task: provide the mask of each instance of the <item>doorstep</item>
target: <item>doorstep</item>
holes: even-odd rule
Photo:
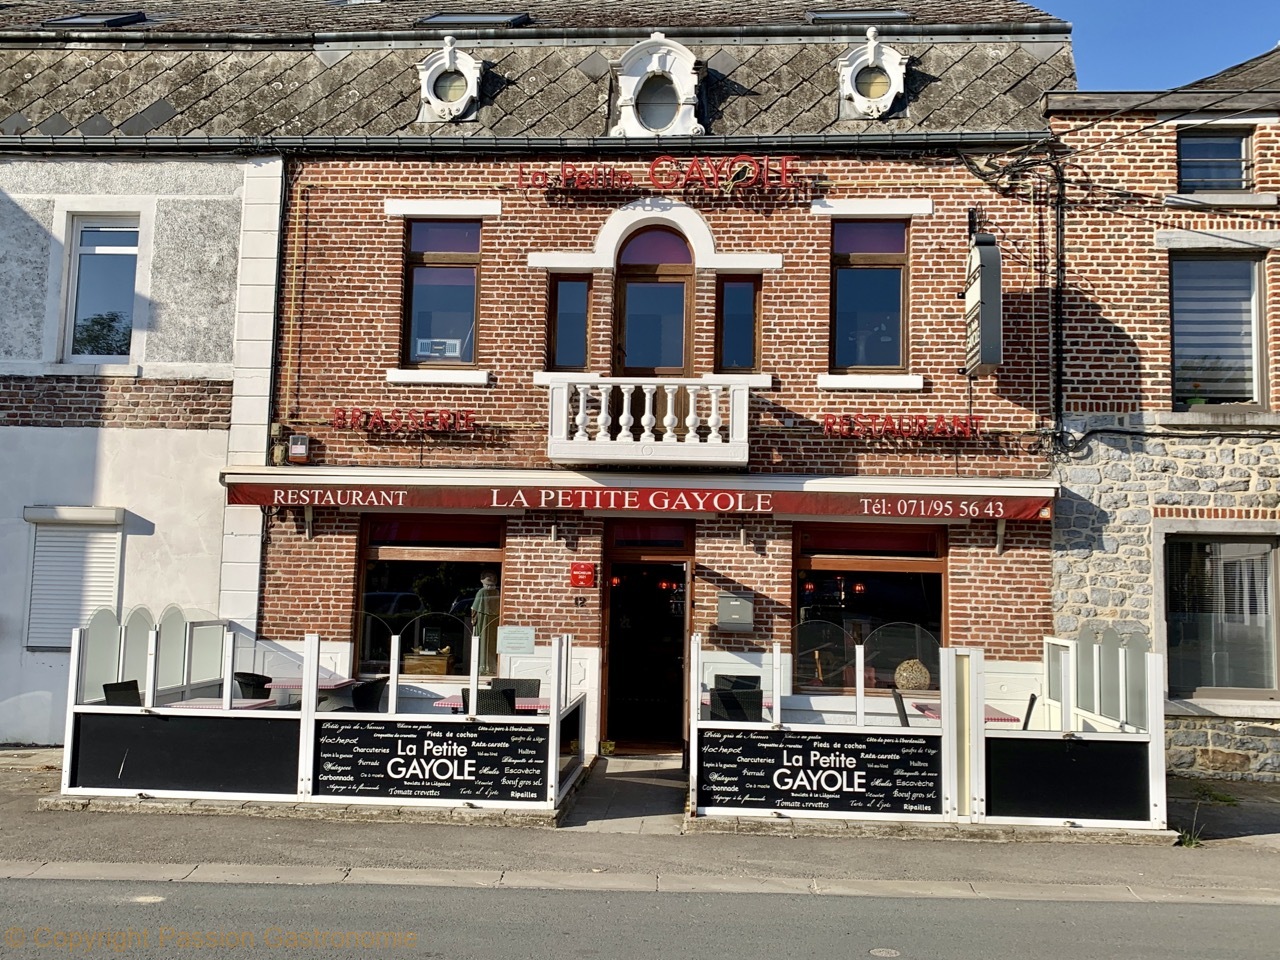
[[[1057,842],[1173,846],[1180,835],[1174,830],[1130,830],[1068,826],[995,825],[983,823],[929,823],[913,821],[871,821],[818,818],[705,816],[684,821],[683,834],[725,833],[804,837],[841,837],[853,839],[883,839],[988,842]]]
[[[197,800],[139,797],[50,796],[39,798],[38,808],[43,811],[164,814],[171,815],[229,815],[268,818],[315,819],[338,821],[418,823],[508,827],[531,829],[555,829],[571,808],[568,804],[557,810],[520,810],[466,807],[433,807],[361,804],[345,805],[284,801]],[[695,818],[681,817],[681,834],[745,834],[796,837],[835,837],[853,839],[885,839],[986,842],[1060,842],[1172,846],[1179,835],[1171,830],[1125,830],[1076,827],[1017,826],[773,817],[706,816]]]
[[[229,815],[268,818],[313,819],[341,821],[453,824],[531,828],[555,828],[564,810],[518,810],[459,806],[455,807],[400,806],[392,804],[355,804],[349,805],[287,801],[204,799],[197,800],[143,797],[49,795],[38,799],[37,806],[40,811],[60,811],[181,815]]]

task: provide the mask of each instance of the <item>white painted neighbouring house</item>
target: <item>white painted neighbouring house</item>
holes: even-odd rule
[[[170,605],[228,620],[251,633],[255,622],[262,517],[258,508],[226,506],[219,470],[233,464],[263,464],[268,449],[267,422],[276,286],[282,164],[278,158],[180,157],[129,159],[84,155],[45,159],[6,148],[0,156],[0,298],[6,313],[0,328],[0,743],[56,744],[63,739],[71,632],[104,606],[122,620],[140,606],[156,618]]]

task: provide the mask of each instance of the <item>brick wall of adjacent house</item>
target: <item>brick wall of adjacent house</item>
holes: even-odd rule
[[[1164,198],[1177,192],[1177,127],[1157,124],[1155,113],[1117,117],[1083,114],[1053,118],[1055,127],[1078,153],[1068,157],[1065,428],[1076,441],[1057,471],[1063,487],[1055,518],[1053,631],[1068,638],[1110,623],[1126,634],[1149,637],[1156,652],[1167,653],[1157,524],[1165,534],[1194,531],[1218,536],[1280,528],[1280,402],[1280,254],[1270,248],[1280,224],[1280,210],[1274,207],[1213,207],[1190,209],[1165,205]],[[1262,259],[1263,404],[1252,409],[1208,404],[1178,409],[1173,392],[1169,251],[1156,245],[1159,232],[1198,231],[1210,256],[1230,255],[1233,251],[1209,247],[1214,232],[1258,232],[1260,243],[1239,242],[1237,252]],[[1169,768],[1195,776],[1276,779],[1278,756],[1275,719],[1256,719],[1258,702],[1235,707],[1225,692],[1209,708],[1193,704],[1188,715],[1168,716],[1166,727]],[[1260,124],[1254,136],[1255,192],[1280,192],[1279,124]]]
[[[199,429],[228,430],[230,422],[232,385],[230,381],[119,378],[115,377],[50,376],[46,377],[0,376],[0,426],[25,427],[77,427]]]
[[[292,179],[280,298],[278,420],[312,437],[315,461],[326,464],[547,467],[548,390],[533,384],[533,374],[546,368],[547,271],[528,267],[530,253],[589,251],[608,216],[637,195],[599,192],[565,198],[517,188],[515,163],[333,161],[301,164]],[[908,369],[925,377],[925,391],[856,393],[818,390],[817,376],[829,372],[830,218],[811,214],[812,191],[771,200],[691,194],[684,197],[707,220],[719,252],[781,254],[784,268],[762,274],[762,370],[775,376],[773,388],[752,390],[751,431],[752,471],[876,475],[1038,476],[1046,464],[1028,438],[1048,413],[1047,296],[1042,252],[1035,238],[1043,232],[1044,204],[998,195],[951,158],[920,162],[807,158],[798,164],[802,174],[824,176],[835,184],[821,195],[830,198],[932,198],[935,212],[911,222]],[[475,366],[493,373],[486,387],[388,385],[385,372],[400,365],[406,221],[385,214],[386,199],[495,199],[502,198],[502,216],[483,220]],[[958,372],[964,363],[963,288],[966,276],[968,213],[977,206],[985,212],[985,226],[1005,239],[1006,360],[996,375],[970,381]],[[898,415],[979,415],[990,434],[981,440],[875,441],[823,436],[823,414],[855,412]],[[474,409],[479,429],[473,436],[386,437],[329,426],[335,407],[390,410]],[[613,353],[611,270],[595,271],[587,355],[589,372],[608,374]],[[697,270],[691,359],[694,374],[712,373],[714,358],[715,271]],[[639,177],[645,165],[627,162],[626,168]]]

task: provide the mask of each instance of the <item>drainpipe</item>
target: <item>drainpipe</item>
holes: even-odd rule
[[[1066,223],[1066,187],[1064,171],[1060,162],[1055,160],[1049,164],[1054,173],[1055,185],[1053,202],[1054,218],[1055,267],[1051,307],[1051,322],[1054,359],[1052,390],[1053,398],[1053,417],[1057,436],[1060,442],[1063,435],[1065,367],[1064,298],[1066,275],[1065,229]]]

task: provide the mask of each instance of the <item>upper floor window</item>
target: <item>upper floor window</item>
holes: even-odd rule
[[[1247,132],[1210,129],[1198,129],[1180,132],[1178,136],[1179,192],[1246,190],[1252,188],[1252,167],[1250,159],[1251,138]]]
[[[1256,297],[1258,264],[1254,260],[1215,258],[1196,259],[1181,258],[1171,261],[1171,286],[1174,400],[1181,404],[1222,403],[1258,402],[1257,314]]]
[[[551,347],[549,361],[550,368],[557,370],[582,370],[586,368],[590,286],[590,278],[583,276],[559,276],[553,275],[549,295],[549,309],[551,324],[549,340]]]
[[[837,370],[864,369],[900,369],[906,367],[903,306],[905,301],[907,224],[901,221],[840,220],[833,224],[831,366]]]
[[[477,305],[477,277],[480,249],[480,225],[479,221],[434,220],[410,222],[406,277],[404,360],[411,364],[470,364],[475,362],[475,336]]]
[[[718,281],[717,318],[718,323],[716,365],[717,372],[733,372],[758,370],[758,356],[760,277],[725,276]]]
[[[688,315],[692,300],[693,260],[688,245],[680,235],[666,228],[652,227],[640,230],[626,241],[619,254],[617,273],[617,296],[619,329],[615,342],[618,355],[614,364],[617,375],[684,375],[689,370]]]
[[[66,355],[70,361],[95,363],[127,360],[131,353],[138,251],[139,222],[137,217],[75,217],[73,221],[67,312],[68,320]]]

